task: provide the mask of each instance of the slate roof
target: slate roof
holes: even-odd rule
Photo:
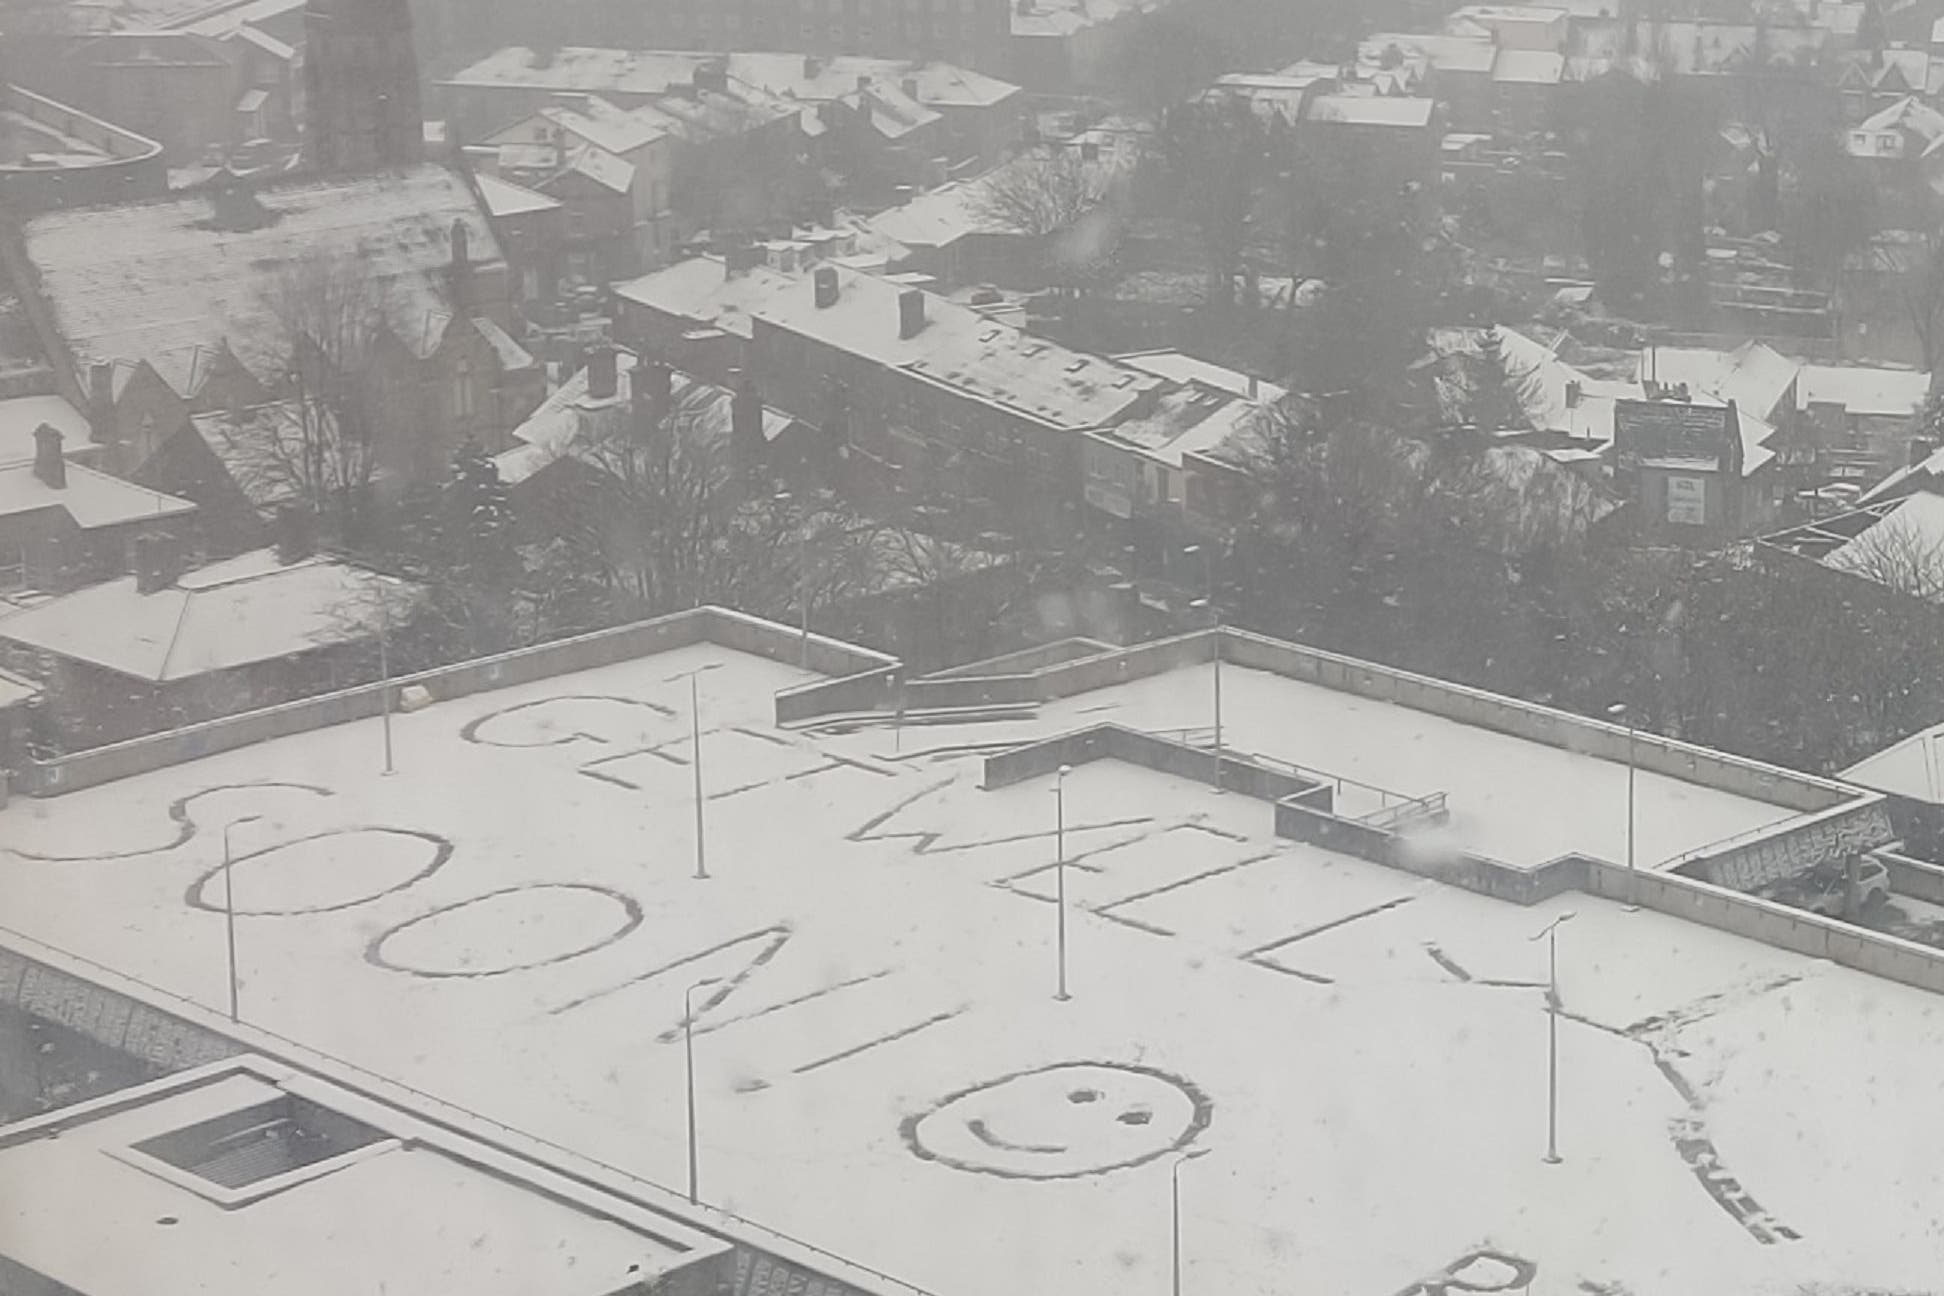
[[[356,258],[381,288],[392,328],[403,340],[423,339],[439,317],[451,315],[446,286],[454,221],[467,226],[469,256],[477,268],[504,264],[486,216],[461,177],[440,165],[430,164],[327,178],[305,178],[258,188],[256,198],[274,219],[256,229],[219,229],[208,194],[186,193],[140,202],[68,209],[35,216],[22,223],[21,247],[35,271],[55,325],[81,370],[96,361],[148,361],[179,394],[191,395],[205,375],[204,364],[226,346],[250,371],[266,376],[282,371],[290,351],[270,302],[293,269],[335,257]]]
[[[150,682],[165,683],[367,638],[380,622],[379,589],[382,584],[394,617],[418,596],[418,587],[320,556],[283,566],[273,550],[260,550],[195,570],[165,589],[143,594],[132,575],[76,591],[0,619],[0,637]]]

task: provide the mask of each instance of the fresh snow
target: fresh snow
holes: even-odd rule
[[[1267,803],[1111,761],[1081,765],[1063,780],[1071,1000],[1056,1001],[1054,779],[982,792],[979,755],[933,749],[1100,722],[1184,728],[1206,724],[1207,666],[1066,700],[1028,724],[876,729],[825,739],[775,729],[770,695],[804,673],[718,648],[695,647],[395,716],[396,775],[384,776],[378,720],[308,733],[0,812],[0,923],[212,1008],[226,1003],[220,885],[223,825],[232,824],[242,1015],[251,1023],[679,1190],[685,1188],[682,998],[694,990],[701,1197],[938,1293],[1162,1291],[1169,1280],[1169,1180],[1182,1150],[1207,1150],[1180,1168],[1185,1290],[1391,1295],[1484,1249],[1536,1264],[1533,1291],[1620,1290],[1666,1296],[1791,1292],[1810,1280],[1898,1289],[1934,1285],[1941,1255],[1933,1169],[1944,1157],[1944,1004],[1925,994],[1663,916],[1573,894],[1527,910],[1274,838]],[[1624,850],[1625,768],[1228,666],[1224,736],[1234,745],[1408,792],[1448,791],[1460,837],[1515,862]],[[1781,810],[1644,775],[1637,788],[1643,861],[1781,816]],[[1545,924],[1570,911],[1560,934],[1560,1166],[1546,1166]],[[688,672],[700,690],[708,880],[696,879]]]

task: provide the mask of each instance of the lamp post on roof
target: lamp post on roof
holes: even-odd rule
[[[693,1039],[693,993],[697,990],[717,983],[718,978],[706,978],[690,985],[685,989],[683,1024],[685,1059],[688,1173],[688,1200],[692,1205],[698,1201],[698,1148]]]
[[[1055,999],[1063,1002],[1071,999],[1067,987],[1066,964],[1066,915],[1064,827],[1064,782],[1072,767],[1063,763],[1057,770],[1055,787],[1056,815],[1056,920],[1057,988]]]
[[[249,815],[227,822],[222,831],[223,858],[222,865],[226,938],[229,1017],[232,1022],[239,1022],[239,983],[236,947],[235,914],[232,878],[233,857],[231,835],[235,827],[259,821],[261,816]]]
[[[1562,1159],[1557,1150],[1558,1080],[1557,1024],[1560,1005],[1557,976],[1557,929],[1576,915],[1572,910],[1561,914],[1539,932],[1530,937],[1530,941],[1546,940],[1548,944],[1549,974],[1547,988],[1549,1035],[1548,1058],[1548,1142],[1544,1162],[1558,1165]]]
[[[1183,551],[1187,555],[1202,554],[1204,570],[1204,596],[1190,604],[1191,608],[1205,610],[1209,617],[1212,647],[1213,685],[1214,790],[1218,795],[1224,791],[1223,780],[1224,767],[1222,719],[1222,674],[1223,640],[1221,614],[1215,598],[1214,555],[1212,544],[1202,543],[1186,546]]]
[[[704,785],[699,719],[699,671],[689,672],[691,699],[691,730],[694,816],[695,824],[695,879],[707,880],[705,840]]]
[[[390,629],[389,602],[383,576],[379,576],[375,584],[379,615],[379,650],[384,760],[383,774],[388,776],[395,773],[393,754],[392,719],[393,707],[390,677]]]
[[[811,608],[808,557],[808,513],[799,512],[796,529],[798,584],[798,597],[800,617],[799,650],[799,665],[807,669],[808,665]],[[788,490],[777,493],[776,500],[787,506],[793,504],[794,496]]]
[[[1626,858],[1628,882],[1626,910],[1630,912],[1638,910],[1638,893],[1636,863],[1636,727],[1631,711],[1625,703],[1615,703],[1607,708],[1608,714],[1627,725],[1627,795]]]
[[[1180,1196],[1180,1170],[1186,1162],[1206,1155],[1210,1149],[1203,1147],[1188,1152],[1174,1159],[1171,1169],[1171,1244],[1172,1266],[1172,1296],[1182,1296],[1182,1246]]]

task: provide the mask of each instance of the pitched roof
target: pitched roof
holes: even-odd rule
[[[584,368],[572,375],[512,433],[520,444],[494,458],[503,481],[516,486],[563,457],[587,459],[590,446],[604,437],[623,432],[632,418],[633,377],[637,362],[634,355],[622,351],[616,355],[616,392],[613,397],[596,400],[588,394],[588,371]],[[673,404],[693,415],[704,435],[727,436],[731,431],[733,394],[729,389],[704,382],[680,370],[670,370],[670,393]],[[763,429],[765,440],[772,441],[797,422],[790,415],[764,406]]]
[[[90,428],[86,417],[65,399],[57,395],[47,394],[0,399],[0,464],[33,458],[37,450],[35,431],[44,423],[63,433],[65,453],[71,456],[86,451],[90,443]]]
[[[259,550],[188,573],[170,587],[141,594],[133,575],[89,587],[0,619],[0,637],[150,682],[170,682],[367,638],[379,623],[381,587],[394,615],[419,595],[416,586],[322,557],[282,566],[273,550]]]
[[[1145,399],[1166,385],[1164,380],[1115,361],[1070,350],[944,298],[866,274],[831,267],[839,282],[838,300],[828,307],[817,307],[810,275],[793,281],[749,307],[754,320],[817,340],[876,364],[897,369],[1023,417],[1072,430],[1108,426],[1132,415]],[[926,315],[925,326],[910,338],[900,337],[900,294],[906,291],[921,291]]]
[[[1565,61],[1561,54],[1549,51],[1506,49],[1498,52],[1491,74],[1494,82],[1502,84],[1523,84],[1556,85],[1562,79]]]
[[[479,192],[489,214],[494,217],[505,218],[558,209],[562,206],[556,199],[492,175],[481,173],[475,177]]]
[[[605,47],[568,46],[552,51],[543,64],[528,47],[508,46],[472,63],[441,84],[468,87],[524,87],[561,92],[613,93],[625,96],[658,96],[693,84],[697,69],[714,66],[725,70],[730,82],[803,102],[832,101],[857,90],[860,78],[901,87],[908,81],[915,83],[913,97],[929,107],[985,107],[1022,93],[1016,85],[944,62],[849,56],[825,58],[778,52],[735,52],[724,54],[687,50],[640,50]]]
[[[1307,116],[1310,122],[1413,128],[1423,128],[1429,125],[1436,104],[1430,98],[1337,94],[1320,96],[1312,101]]]
[[[1843,407],[1850,415],[1907,416],[1921,406],[1930,389],[1931,374],[1921,371],[1862,366],[1808,364],[1801,367],[1798,388],[1798,408],[1806,409],[1813,404],[1833,404]]]
[[[1636,365],[1636,380],[1652,379],[1667,387],[1685,385],[1692,394],[1736,403],[1742,416],[1766,419],[1773,415],[1802,368],[1801,363],[1783,356],[1762,343],[1750,341],[1726,352],[1707,348],[1651,347],[1642,352]]]
[[[45,213],[24,221],[20,243],[39,276],[40,290],[78,368],[96,361],[147,361],[182,395],[199,387],[205,359],[227,346],[248,369],[262,376],[282,372],[290,350],[270,301],[288,276],[342,257],[362,265],[382,295],[392,328],[402,339],[422,338],[433,319],[450,313],[445,274],[451,259],[451,228],[456,220],[467,227],[469,255],[476,267],[503,265],[488,219],[463,179],[444,167],[429,163],[399,169],[291,181],[258,188],[255,197],[274,219],[254,229],[217,228],[209,196],[198,193]]]
[[[615,295],[660,312],[717,328],[748,340],[752,333],[749,312],[752,306],[767,301],[794,281],[791,277],[761,265],[730,276],[721,257],[705,256],[690,259],[614,286]]]
[[[197,508],[194,503],[129,483],[71,461],[66,464],[65,488],[50,487],[36,475],[32,459],[0,464],[0,517],[56,508],[64,509],[79,527],[86,530],[123,524],[148,518],[163,519],[185,514]]]

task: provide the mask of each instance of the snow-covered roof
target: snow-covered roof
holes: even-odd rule
[[[1306,120],[1317,122],[1419,129],[1429,126],[1436,103],[1430,98],[1342,94],[1319,96],[1311,102]]]
[[[476,1296],[522,1296],[533,1291],[603,1293],[684,1281],[678,1270],[721,1253],[729,1245],[500,1149],[446,1123],[411,1118],[399,1109],[254,1056],[227,1061],[115,1093],[113,1101],[71,1105],[0,1136],[0,1187],[11,1207],[1,1235],[9,1258],[58,1289],[102,1296],[231,1296],[259,1290],[310,1296],[349,1291],[464,1291]],[[321,1107],[342,1145],[287,1192],[249,1175],[251,1155],[272,1174],[306,1164],[304,1152],[275,1153],[278,1131],[268,1120],[295,1100]],[[220,1205],[224,1172],[202,1175],[168,1164],[160,1139],[212,1124],[231,1139],[226,1164],[246,1185],[270,1191],[238,1206]],[[132,1240],[126,1245],[78,1245],[62,1235],[84,1214],[98,1234]],[[132,1245],[165,1219],[167,1243]],[[237,1135],[252,1128],[268,1136],[256,1148]],[[157,1247],[174,1257],[157,1265]]]
[[[615,396],[599,400],[588,395],[589,377],[586,367],[569,376],[512,434],[519,444],[493,458],[504,482],[517,485],[564,456],[584,457],[589,447],[601,438],[623,432],[632,418],[632,393],[637,360],[630,352],[616,353],[617,382]],[[706,436],[727,437],[733,429],[733,392],[722,386],[706,383],[681,370],[670,369],[670,397],[673,405],[695,421],[694,429]],[[789,414],[764,406],[763,433],[766,441],[773,441],[797,422]]]
[[[71,455],[86,451],[90,444],[90,428],[87,418],[62,396],[45,394],[0,399],[0,464],[33,459],[37,449],[35,433],[38,427],[47,425],[62,433],[64,453]]]
[[[1152,407],[1142,414],[1089,435],[1100,441],[1131,447],[1146,457],[1173,468],[1180,468],[1187,454],[1211,452],[1258,427],[1270,403],[1265,399],[1253,401],[1223,389],[1186,381],[1162,391]]]
[[[210,36],[222,36],[246,26],[258,24],[298,13],[305,8],[305,0],[220,0],[215,4],[202,3],[195,11],[166,24],[174,29]]]
[[[474,178],[489,215],[500,218],[507,218],[559,209],[562,205],[556,199],[492,175],[481,173]]]
[[[464,180],[446,167],[428,163],[403,168],[264,185],[253,192],[270,220],[253,228],[226,228],[215,219],[211,196],[205,193],[175,194],[154,200],[48,212],[23,221],[21,243],[58,331],[80,369],[95,361],[148,361],[178,394],[192,395],[206,375],[209,359],[228,348],[250,371],[264,377],[286,369],[291,347],[277,318],[274,298],[292,287],[291,277],[356,263],[382,295],[391,327],[403,340],[423,339],[430,319],[451,313],[447,290],[453,224],[465,224],[471,263],[482,268],[504,265],[489,222]]]
[[[1492,70],[1493,81],[1502,84],[1522,84],[1557,85],[1563,76],[1565,60],[1561,54],[1549,51],[1505,49],[1499,51]]]
[[[1167,380],[1179,383],[1196,383],[1237,396],[1252,397],[1267,404],[1281,400],[1288,394],[1286,388],[1252,377],[1246,373],[1176,350],[1152,350],[1120,354],[1113,357],[1117,362]]]
[[[1875,113],[1852,129],[1852,134],[1867,132],[1884,132],[1907,130],[1929,143],[1944,135],[1944,115],[1915,95],[1909,95]]]
[[[895,83],[872,83],[869,88],[856,90],[838,100],[865,116],[873,129],[886,140],[900,140],[919,128],[941,120],[941,115],[904,91]]]
[[[1799,408],[1806,409],[1815,404],[1831,404],[1843,407],[1851,415],[1897,416],[1910,414],[1922,404],[1930,389],[1931,375],[1921,371],[1864,366],[1804,364],[1800,371],[1797,394]]]
[[[1635,373],[1636,381],[1656,381],[1666,387],[1686,386],[1691,394],[1735,402],[1742,417],[1772,418],[1788,394],[1802,367],[1800,362],[1784,356],[1760,342],[1749,342],[1729,351],[1700,348],[1654,346],[1641,351]]]
[[[368,638],[384,616],[380,597],[390,601],[390,615],[400,615],[418,596],[417,586],[319,556],[284,565],[272,549],[254,551],[189,572],[164,589],[141,594],[132,575],[68,593],[32,608],[0,618],[0,638],[147,681],[163,684]]]
[[[1360,47],[1359,56],[1362,61],[1381,64],[1390,49],[1395,48],[1402,56],[1422,58],[1436,71],[1465,74],[1486,74],[1492,71],[1498,50],[1489,37],[1445,34],[1397,33],[1387,32],[1366,37]]]
[[[749,316],[751,308],[774,297],[796,282],[791,277],[761,264],[731,275],[721,257],[706,256],[693,258],[614,286],[614,294],[623,299],[747,339],[753,334]]]
[[[819,341],[877,364],[897,368],[974,399],[998,405],[1027,418],[1074,430],[1112,425],[1163,384],[1161,379],[1116,362],[1070,350],[932,293],[923,293],[926,323],[912,338],[900,338],[900,293],[911,290],[872,275],[834,269],[840,285],[836,303],[820,308],[815,304],[810,276],[799,279],[750,309],[751,318]]]
[[[1944,723],[1925,729],[1865,758],[1841,772],[1840,776],[1845,782],[1892,795],[1934,804],[1944,803]]]
[[[1919,490],[1900,499],[1849,515],[1860,518],[1874,514],[1874,519],[1820,558],[1824,564],[1935,602],[1944,602],[1944,496]]]
[[[37,682],[4,670],[0,670],[0,710],[23,704],[30,701],[42,692],[42,688]]]
[[[165,519],[194,511],[196,504],[133,484],[71,461],[65,465],[65,487],[55,488],[40,479],[31,458],[0,464],[0,518],[52,508],[62,509],[84,530],[120,525],[148,518]]]
[[[739,84],[804,102],[831,101],[857,91],[861,78],[873,84],[902,87],[911,82],[912,98],[932,108],[988,107],[1022,93],[1014,84],[950,64],[932,61],[842,56],[828,58],[776,52],[734,52],[722,54],[688,50],[650,50],[573,46],[552,50],[543,62],[527,47],[509,46],[475,62],[441,83],[457,87],[522,87],[560,92],[614,93],[625,96],[661,96],[678,87],[692,86],[698,69],[722,68],[733,86]]]
[[[988,211],[981,196],[988,182],[982,177],[973,180],[953,182],[918,194],[909,201],[863,219],[869,230],[911,248],[943,248],[974,234],[1017,234],[1016,230]]]

